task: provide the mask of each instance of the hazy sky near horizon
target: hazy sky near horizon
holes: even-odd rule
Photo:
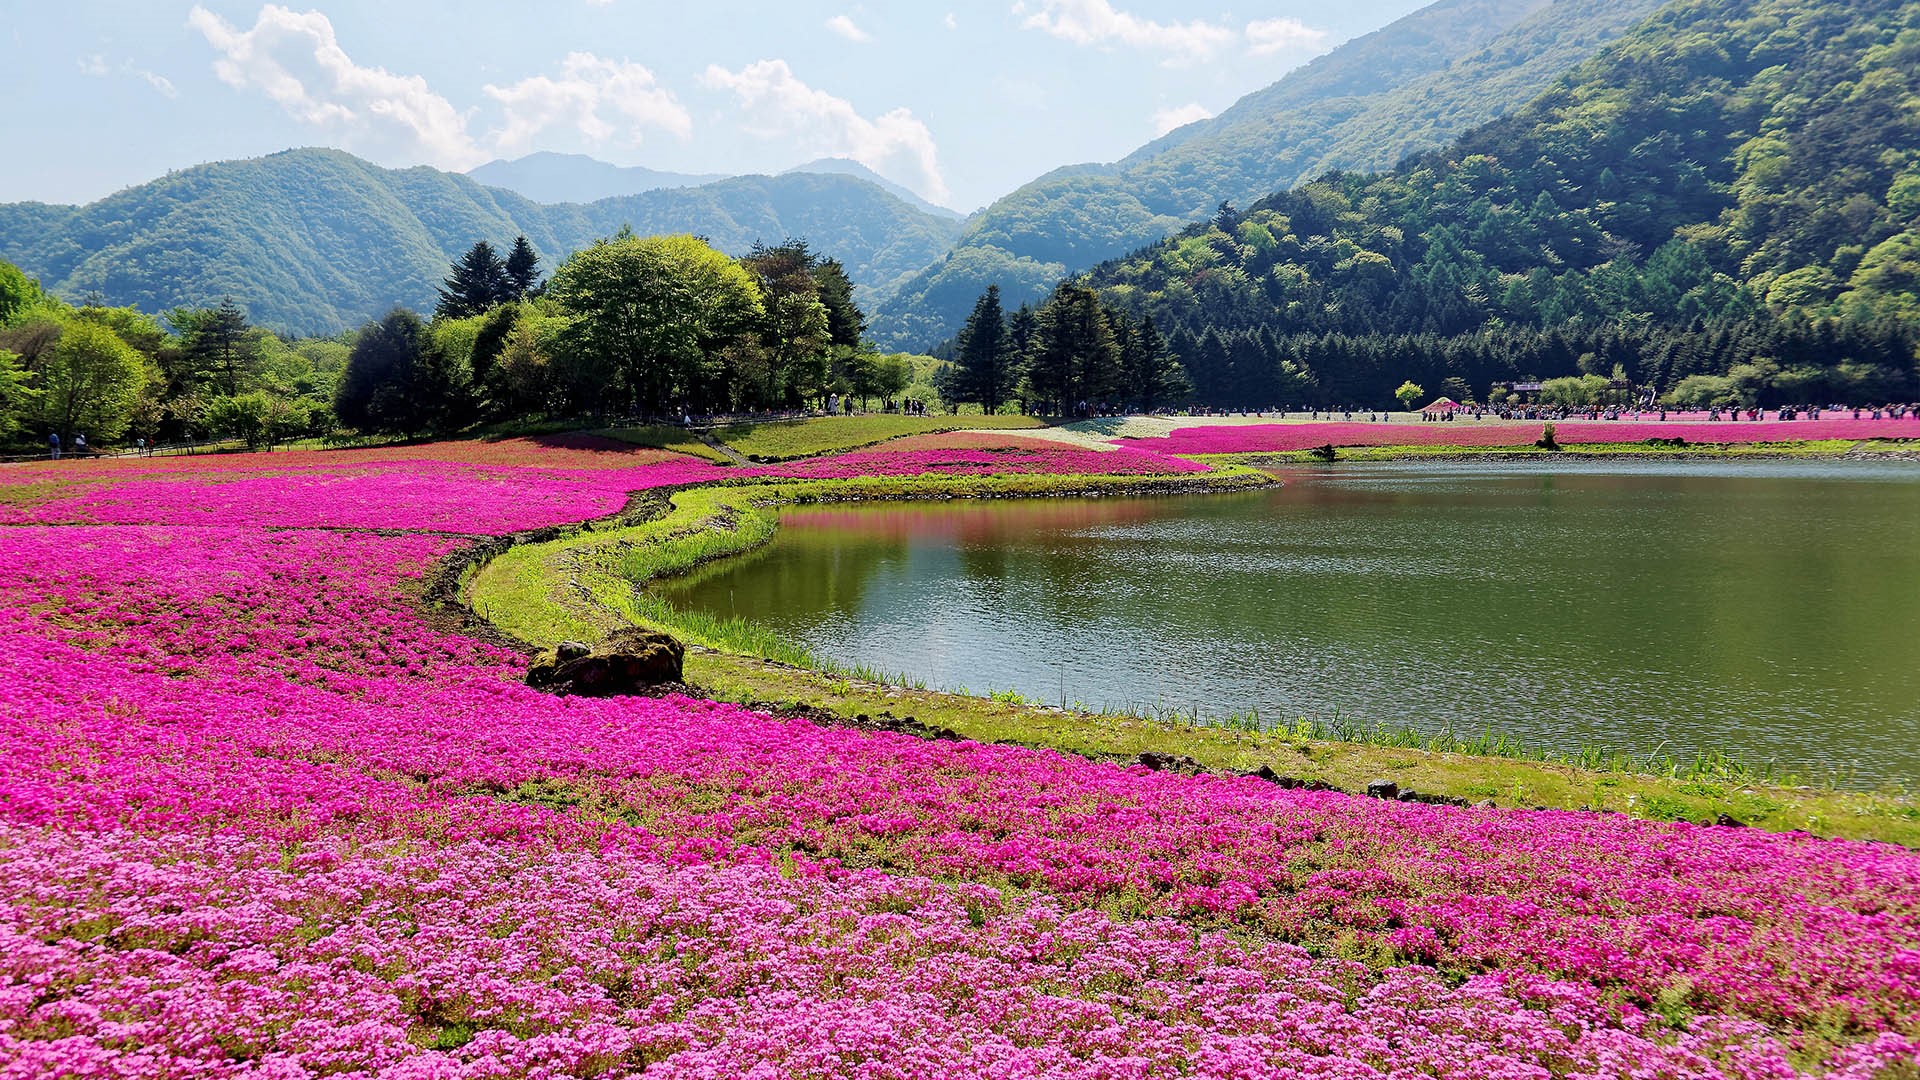
[[[583,153],[618,164],[699,173],[775,172],[823,156],[851,157],[934,201],[969,211],[1053,168],[1115,159],[1180,123],[1214,114],[1329,49],[1421,7],[1427,0],[1198,0],[941,0],[928,4],[793,1],[776,5],[595,0],[501,3],[494,0],[317,0],[275,5],[243,0],[44,4],[0,32],[0,139],[14,161],[0,172],[0,201],[84,202],[191,165],[309,145],[337,146],[388,166],[430,165],[455,170],[540,150]]]

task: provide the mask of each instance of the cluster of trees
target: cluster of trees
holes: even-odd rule
[[[942,397],[952,403],[977,403],[989,414],[1016,400],[1023,411],[1065,416],[1121,408],[1150,412],[1185,401],[1193,392],[1187,373],[1150,318],[1136,320],[1106,305],[1092,289],[1071,283],[1062,286],[1037,309],[1023,305],[1009,316],[1003,309],[998,286],[990,286],[977,302],[953,348],[953,363],[943,369],[938,383]]]
[[[1553,402],[1571,407],[1614,403],[1594,389],[1597,383],[1630,382],[1637,390],[1656,387],[1666,400],[1679,404],[1766,406],[1835,401],[1907,401],[1920,396],[1913,339],[1903,328],[1882,322],[1864,325],[1829,319],[1760,317],[1744,321],[1665,326],[1629,322],[1536,328],[1498,327],[1458,335],[1362,333],[1277,333],[1270,327],[1247,331],[1178,329],[1168,337],[1173,354],[1183,359],[1195,386],[1193,402],[1204,406],[1266,408],[1277,404],[1382,407],[1395,400],[1396,387],[1407,379],[1460,401],[1502,403],[1491,395],[1495,384],[1542,380],[1555,388]]]
[[[672,416],[800,407],[836,395],[867,402],[898,397],[917,377],[910,357],[880,355],[864,340],[866,323],[845,268],[795,239],[734,259],[692,236],[637,237],[625,230],[574,255],[544,282],[533,246],[521,237],[503,259],[487,241],[478,242],[451,266],[430,321],[401,307],[355,332],[332,338],[285,340],[256,327],[231,299],[211,308],[178,308],[157,319],[129,308],[66,304],[10,264],[0,263],[0,439],[16,446],[84,434],[95,444],[241,438],[256,446],[348,428],[368,433],[417,434],[455,430],[483,421],[558,416]]]
[[[892,399],[909,384],[914,374],[905,356],[879,356],[864,340],[866,321],[845,268],[797,239],[755,249],[735,260],[693,235],[640,237],[625,229],[574,254],[545,283],[539,280],[539,259],[522,240],[504,261],[483,241],[453,265],[431,323],[400,309],[360,332],[333,402],[341,423],[368,432],[417,433],[454,429],[477,421],[578,415],[666,417],[801,407],[836,395],[866,401]]]
[[[1772,380],[1739,379],[1746,392],[1788,397],[1828,385],[1871,386],[1905,398],[1915,394],[1914,343],[1920,339],[1920,156],[1888,150],[1912,144],[1912,111],[1920,105],[1920,31],[1893,0],[1753,0],[1670,9],[1516,114],[1379,176],[1332,174],[1239,212],[1230,206],[1169,240],[1094,270],[1086,280],[1117,308],[1154,317],[1170,337],[1218,335],[1240,379],[1250,365],[1296,364],[1338,402],[1354,380],[1341,357],[1357,339],[1469,352],[1487,335],[1606,336],[1610,327],[1642,351],[1617,362],[1655,370],[1663,394],[1691,375],[1731,379],[1733,366],[1754,361]],[[1773,351],[1724,355],[1725,367],[1695,371],[1660,359],[1697,350],[1712,339],[1818,338],[1823,335],[1865,345],[1802,361]],[[1363,381],[1364,401],[1386,401],[1405,368],[1431,364],[1430,355],[1408,351],[1394,358],[1395,376]],[[1217,366],[1183,350],[1203,398],[1244,393],[1208,373]],[[1560,378],[1584,374],[1570,363],[1513,373]]]
[[[93,300],[76,307],[57,299],[11,264],[0,263],[0,441],[39,444],[55,433],[68,445],[80,434],[97,444],[144,439],[150,443],[222,437],[244,438],[254,446],[331,429],[330,399],[334,377],[344,364],[348,347],[343,341],[320,339],[289,343],[250,325],[244,312],[229,300],[214,308],[178,308],[158,319],[129,308],[109,308]]]

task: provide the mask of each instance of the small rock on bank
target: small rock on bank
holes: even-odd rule
[[[614,633],[595,647],[569,641],[537,655],[526,676],[527,685],[561,696],[615,697],[643,695],[663,685],[682,683],[685,647],[666,633],[635,628]]]

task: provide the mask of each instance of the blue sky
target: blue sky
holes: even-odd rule
[[[1216,5],[1155,0],[960,0],[929,3],[666,3],[643,0],[393,0],[73,2],[38,6],[0,35],[0,142],[15,160],[0,170],[0,200],[88,201],[177,168],[307,145],[338,146],[389,166],[428,164],[456,170],[537,150],[580,152],[620,164],[695,172],[771,172],[824,156],[853,157],[935,201],[968,211],[1059,165],[1117,159],[1176,122],[1212,114],[1330,48],[1419,8],[1424,0],[1244,0]]]

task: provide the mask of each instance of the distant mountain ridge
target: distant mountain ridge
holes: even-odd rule
[[[335,149],[305,149],[184,170],[82,207],[0,203],[0,255],[70,298],[97,292],[109,302],[158,311],[233,297],[262,325],[294,333],[330,333],[359,323],[397,304],[427,309],[450,261],[480,238],[504,247],[520,234],[529,237],[549,271],[566,255],[628,224],[637,233],[692,232],[733,253],[802,236],[818,251],[841,260],[865,296],[892,287],[945,252],[959,233],[958,221],[928,213],[859,177],[818,173],[731,178],[695,187],[664,188],[585,204],[547,205],[461,175],[424,167],[390,171]]]
[[[726,174],[685,174],[631,166],[616,166],[586,155],[541,152],[510,160],[498,160],[468,171],[467,176],[489,187],[504,188],[539,203],[586,203],[660,190],[697,187],[739,177]],[[812,174],[849,176],[873,184],[926,213],[959,221],[967,215],[931,202],[904,186],[890,180],[857,161],[842,157],[829,157],[812,161],[773,175]]]
[[[986,285],[998,282],[1010,304],[1039,298],[1065,275],[1161,239],[1209,213],[1222,198],[1243,204],[1333,169],[1379,171],[1412,152],[1433,147],[1519,107],[1659,8],[1666,0],[1440,0],[1380,30],[1347,43],[1237,103],[1218,117],[1180,128],[1113,164],[1061,168],[1009,194],[970,219],[959,243],[940,263],[915,276],[877,310],[873,333],[887,346],[923,347],[951,335]]]
[[[541,152],[510,160],[496,160],[468,171],[465,175],[486,186],[507,189],[539,203],[585,203],[665,189],[696,187],[730,178],[723,174],[687,174],[613,165],[585,155]]]
[[[966,220],[966,215],[950,208],[928,201],[903,185],[894,182],[855,160],[842,157],[828,157],[798,166],[780,175],[803,173],[850,176],[876,185],[908,203],[928,213],[956,221]]]

